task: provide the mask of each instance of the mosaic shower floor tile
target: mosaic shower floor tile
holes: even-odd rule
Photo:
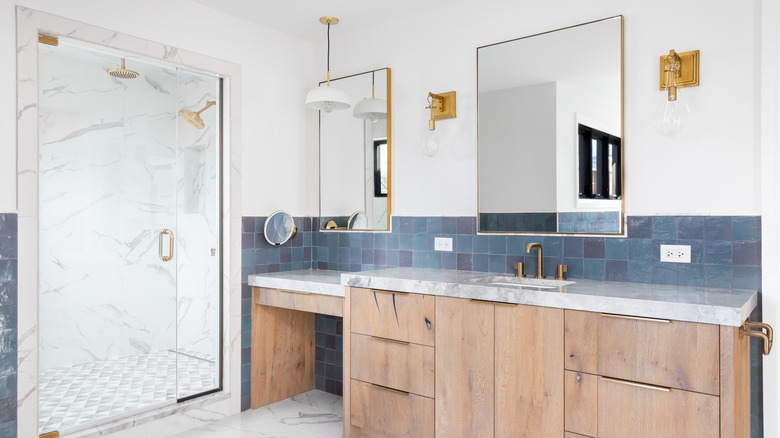
[[[42,371],[40,377],[39,432],[72,429],[112,417],[129,413],[135,410],[143,409],[215,388],[218,382],[216,364],[213,359],[192,353],[166,350],[147,354]]]

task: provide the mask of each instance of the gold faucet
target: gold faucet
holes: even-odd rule
[[[533,248],[537,248],[537,274],[534,278],[540,279],[544,279],[543,270],[543,251],[541,243],[529,243],[526,248],[526,253],[530,254]]]

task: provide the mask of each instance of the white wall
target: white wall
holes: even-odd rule
[[[714,0],[703,11],[700,1],[629,2],[610,0],[589,3],[587,9],[575,0],[530,3],[507,0],[478,1],[465,0],[448,7],[376,27],[369,33],[350,33],[350,22],[342,22],[332,34],[331,68],[336,77],[387,65],[393,69],[393,212],[399,215],[474,215],[477,210],[476,179],[476,47],[487,44],[620,14],[625,16],[625,108],[626,209],[628,215],[699,214],[760,214],[759,127],[759,66],[760,18],[756,0],[736,4],[726,0]],[[689,131],[675,138],[662,137],[652,130],[651,121],[655,108],[663,93],[658,90],[659,57],[670,50],[701,50],[701,86],[684,89],[697,116]],[[427,122],[425,107],[427,92],[458,91],[457,119],[438,122],[443,149],[433,160],[421,155],[418,143]],[[324,41],[316,43],[314,66],[324,65]],[[739,62],[739,76],[748,82],[735,89],[733,66]],[[325,74],[315,69],[317,78]],[[675,11],[671,20],[668,11]]]
[[[140,0],[129,2],[92,0],[0,0],[0,56],[5,62],[0,63],[0,162],[0,212],[16,212],[16,154],[16,86],[14,5],[20,5],[239,64],[243,67],[243,166],[244,186],[242,203],[244,215],[264,215],[282,207],[295,215],[316,214],[316,201],[310,194],[316,192],[316,163],[312,168],[311,161],[316,162],[316,112],[308,111],[303,106],[305,94],[312,83],[312,44],[184,0]]]

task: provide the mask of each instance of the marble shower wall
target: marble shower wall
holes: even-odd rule
[[[218,219],[216,108],[212,108],[209,129],[200,131],[178,120],[178,108],[200,106],[217,94],[216,80],[193,75],[180,75],[178,70],[128,58],[126,67],[142,74],[138,79],[117,79],[106,74],[106,69],[118,67],[118,57],[60,43],[58,47],[40,46],[40,204],[41,370],[177,348],[215,357],[218,351]],[[165,228],[172,229],[177,238],[173,263],[163,263],[158,256],[158,233]],[[177,324],[183,334],[177,343]]]
[[[17,332],[18,324],[17,299],[18,293],[17,289],[18,273],[17,263],[18,255],[18,231],[16,214],[0,214],[0,437],[16,438],[17,420]]]

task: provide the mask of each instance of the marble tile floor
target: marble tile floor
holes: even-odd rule
[[[148,408],[177,398],[204,392],[217,386],[216,363],[212,359],[181,351],[164,350],[147,354],[77,365],[67,368],[58,368],[42,371],[40,375],[40,395],[39,432],[71,430],[88,424],[131,412],[135,410]]]
[[[317,390],[313,390],[256,410],[248,410],[234,416],[175,435],[175,438],[315,438],[342,438],[342,422],[343,414],[342,397]]]

